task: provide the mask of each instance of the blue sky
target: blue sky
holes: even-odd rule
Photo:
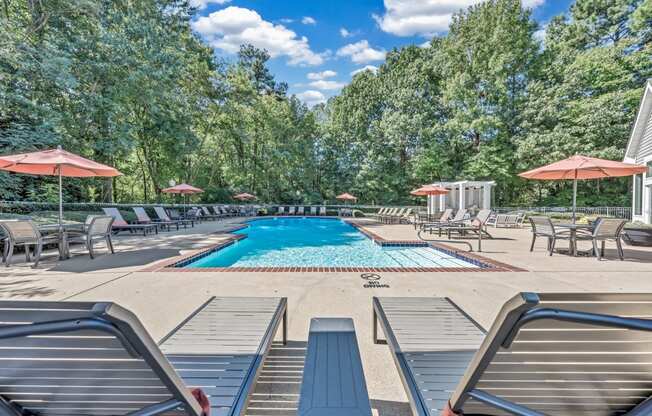
[[[270,0],[190,0],[199,10],[193,21],[193,29],[209,44],[213,46],[218,56],[233,59],[239,45],[246,42],[268,50],[272,56],[269,65],[277,80],[289,83],[289,92],[298,96],[311,106],[334,95],[351,80],[353,71],[380,66],[386,51],[409,44],[422,44],[437,34],[445,33],[451,13],[480,1],[476,0],[327,0],[298,1]],[[523,0],[524,4],[532,8],[534,18],[543,26],[553,16],[567,12],[573,0]]]

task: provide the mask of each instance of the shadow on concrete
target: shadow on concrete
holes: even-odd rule
[[[371,399],[371,405],[372,409],[376,409],[378,416],[412,416],[413,414],[409,405],[407,402],[399,402],[393,401],[379,400]]]
[[[9,282],[4,282],[0,283],[0,298],[4,299],[19,298],[23,299],[30,298],[36,298],[45,297],[54,294],[57,290],[41,285],[38,280],[28,279],[22,279]]]
[[[113,254],[98,250],[95,259],[91,259],[87,254],[78,254],[65,261],[58,262],[55,266],[48,269],[52,271],[78,273],[97,271],[103,271],[127,267],[143,266],[156,261],[180,255],[179,249],[156,248],[151,249],[141,249],[117,252]]]

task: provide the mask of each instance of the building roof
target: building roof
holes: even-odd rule
[[[444,182],[446,181],[440,182],[435,182],[431,184],[434,186],[438,186],[449,189],[455,188],[459,188],[460,185],[464,185],[465,188],[478,188],[482,187],[486,185],[493,186],[495,185],[495,181],[478,181],[462,180],[464,181]]]
[[[623,162],[634,163],[636,158],[640,143],[645,131],[646,121],[650,119],[650,115],[652,111],[652,79],[650,79],[646,82],[646,86],[632,130]]]

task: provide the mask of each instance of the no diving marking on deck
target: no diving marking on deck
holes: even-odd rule
[[[360,278],[367,282],[362,286],[365,288],[390,288],[389,284],[381,283],[380,280],[382,278],[379,274],[371,273],[362,273]]]

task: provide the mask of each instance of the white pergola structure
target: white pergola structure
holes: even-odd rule
[[[431,185],[442,187],[448,189],[450,193],[443,195],[436,195],[428,196],[428,202],[427,206],[429,214],[443,211],[448,208],[456,210],[460,208],[475,209],[490,209],[492,201],[492,187],[496,185],[494,181],[459,181],[455,182],[436,182]]]

